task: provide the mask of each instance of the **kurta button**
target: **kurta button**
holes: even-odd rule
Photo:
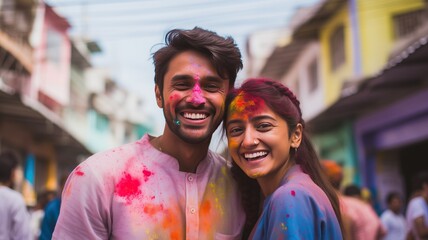
[[[188,176],[188,178],[187,178],[189,182],[192,182],[194,178],[192,177],[194,176]]]
[[[190,211],[193,215],[196,211],[196,209],[195,208],[191,208]]]

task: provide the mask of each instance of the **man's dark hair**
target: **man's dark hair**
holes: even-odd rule
[[[161,48],[153,54],[153,60],[155,68],[155,82],[162,94],[163,91],[164,77],[168,69],[170,61],[177,55],[188,50],[192,50],[197,52],[208,58],[211,63],[216,69],[218,75],[225,79],[229,79],[229,86],[233,88],[238,71],[243,67],[240,51],[232,38],[228,37],[225,38],[218,35],[214,32],[197,27],[190,30],[174,29],[168,32],[165,37],[165,46]]]
[[[343,194],[347,196],[361,196],[361,191],[360,187],[359,187],[355,185],[350,185],[346,187],[345,188]]]
[[[393,199],[397,198],[400,199],[400,194],[396,192],[391,192],[387,194],[386,199],[386,203],[389,205],[393,200]]]
[[[6,151],[0,154],[0,182],[5,183],[9,182],[11,179],[12,174],[13,170],[17,167],[19,163],[18,159],[16,155],[9,151]]]
[[[413,190],[418,191],[422,190],[424,184],[428,184],[428,171],[423,171],[416,174],[413,179]]]

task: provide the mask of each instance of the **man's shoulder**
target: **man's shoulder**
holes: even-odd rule
[[[96,162],[100,161],[104,162],[110,160],[110,161],[114,161],[118,159],[124,159],[132,157],[137,155],[140,151],[138,150],[140,146],[144,146],[145,143],[140,140],[133,142],[101,151],[95,153],[87,158],[84,162]]]
[[[23,196],[18,192],[14,190],[7,187],[0,187],[0,194],[3,203],[15,205],[25,205],[25,202]]]

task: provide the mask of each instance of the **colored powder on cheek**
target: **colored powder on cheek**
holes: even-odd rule
[[[134,178],[128,173],[124,173],[124,175],[121,180],[120,180],[116,186],[116,192],[118,196],[126,198],[128,202],[129,202],[139,195],[141,194],[141,190],[139,188],[141,184],[140,180],[136,178]]]
[[[78,176],[83,176],[84,174],[84,172],[82,171],[80,166],[78,166],[75,170],[75,172],[74,173]]]
[[[234,140],[235,139],[230,139],[228,142],[229,148],[237,148],[239,145],[238,141]]]
[[[179,99],[179,98],[178,94],[173,94],[169,96],[169,100],[171,101],[175,101]]]
[[[297,195],[296,194],[294,190],[291,190],[291,195],[293,196]]]

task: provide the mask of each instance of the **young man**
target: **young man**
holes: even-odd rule
[[[11,152],[5,152],[0,154],[0,205],[0,239],[7,239],[30,240],[32,237],[30,222],[30,216],[28,212],[23,198],[21,194],[11,188],[13,186],[14,176],[19,163],[15,155]]]
[[[224,112],[224,101],[229,88],[233,87],[237,72],[242,68],[241,53],[232,39],[220,37],[216,33],[198,28],[190,30],[172,30],[166,34],[166,46],[157,51],[153,56],[155,67],[155,93],[158,106],[162,108],[166,122],[163,135],[156,137],[146,135],[139,141],[94,155],[77,167],[70,176],[63,191],[60,215],[53,235],[53,239],[235,239],[239,239],[245,216],[239,204],[239,196],[225,160],[208,149],[213,133],[220,123]]]
[[[395,192],[389,192],[386,198],[386,202],[388,207],[382,214],[380,218],[383,225],[386,231],[386,236],[382,239],[387,240],[402,240],[406,239],[407,230],[406,221],[401,211],[402,205],[402,201],[399,193]]]
[[[406,219],[408,227],[410,231],[410,235],[417,240],[424,239],[428,239],[428,171],[424,171],[416,175],[416,189],[414,189],[418,194],[409,201],[407,208]]]

